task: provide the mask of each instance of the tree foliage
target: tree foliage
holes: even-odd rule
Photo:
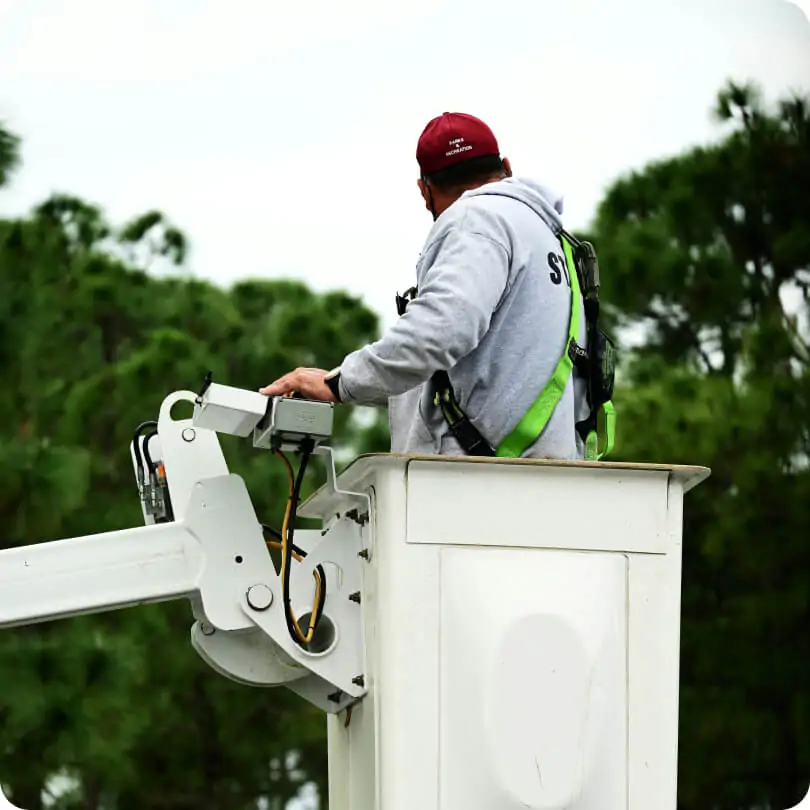
[[[621,336],[624,359],[616,399],[620,409],[619,459],[710,465],[714,475],[688,496],[684,529],[679,810],[745,810],[793,807],[805,791],[810,773],[810,684],[803,668],[810,653],[810,592],[804,578],[810,566],[810,334],[810,107],[804,98],[788,97],[767,110],[754,87],[728,84],[717,97],[718,140],[632,171],[608,189],[588,236],[598,246],[609,319]],[[133,426],[153,414],[171,389],[196,388],[209,368],[223,381],[251,388],[297,365],[335,366],[347,352],[375,336],[378,321],[360,302],[340,292],[318,295],[291,279],[246,280],[226,291],[181,272],[187,240],[160,212],[149,212],[116,229],[87,201],[57,195],[23,218],[0,222],[0,514],[7,546],[139,524],[127,449]],[[68,774],[74,787],[56,799],[56,810],[256,809],[259,797],[287,799],[309,778],[324,788],[326,768],[322,717],[289,693],[238,687],[207,669],[185,642],[191,617],[183,605],[169,604],[0,633],[0,683],[11,685],[0,694],[0,773],[17,805],[36,810],[55,773]],[[223,441],[230,467],[244,476],[262,516],[277,523],[283,508],[284,471],[243,443]],[[340,408],[337,431],[356,450],[385,449],[387,436],[382,420],[360,435]],[[17,165],[18,140],[0,129],[0,185]],[[178,268],[157,276],[156,266]]]
[[[18,164],[19,158],[19,141],[18,137],[4,127],[0,121],[0,187],[2,187],[8,180],[12,172]]]
[[[622,371],[620,455],[629,459],[704,464],[713,468],[712,478],[687,497],[684,549],[679,807],[683,810],[741,810],[748,807],[793,807],[805,793],[810,775],[810,685],[804,668],[810,656],[810,596],[805,573],[810,567],[810,470],[810,386],[807,320],[810,290],[810,105],[801,97],[788,98],[766,111],[755,87],[730,83],[719,93],[715,114],[725,133],[717,142],[653,163],[620,179],[610,188],[599,208],[592,234],[603,266],[604,296],[610,303],[612,321],[636,342]]]
[[[164,395],[179,389],[197,390],[209,368],[221,382],[254,389],[297,365],[336,365],[350,351],[375,337],[378,319],[361,302],[339,291],[317,296],[301,283],[284,279],[242,281],[227,291],[189,276],[180,265],[186,253],[186,237],[159,212],[149,212],[116,229],[95,206],[72,196],[53,196],[23,218],[0,221],[0,523],[5,547],[142,525],[128,450],[134,428],[145,419],[155,418]],[[285,690],[251,689],[225,680],[202,663],[187,641],[192,615],[184,603],[171,603],[12,630],[0,633],[0,778],[13,802],[26,810],[41,809],[59,773],[67,779],[54,800],[57,810],[222,810],[258,807],[259,798],[286,800],[312,779],[325,791],[325,728],[322,714]],[[280,526],[286,495],[286,473],[271,455],[254,452],[248,443],[222,438],[230,468],[244,477],[262,519]],[[16,139],[4,132],[0,137],[0,179],[5,178],[15,159]],[[341,445],[362,440],[342,409],[335,418]],[[150,272],[157,261],[175,269],[158,277]],[[305,488],[321,483],[314,475]]]

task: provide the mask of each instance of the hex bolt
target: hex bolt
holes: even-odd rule
[[[206,636],[212,636],[215,632],[215,628],[207,622],[201,622],[200,627],[202,634]]]
[[[357,604],[361,604],[361,595],[359,591],[353,593],[348,596],[349,600]]]
[[[369,551],[366,549],[364,549],[359,552],[358,551],[358,556],[365,560],[369,560]]]
[[[328,695],[327,698],[330,702],[336,703],[340,702],[342,696],[342,692],[339,690],[335,692]]]
[[[349,519],[362,526],[368,521],[368,513],[366,512],[360,513],[356,508],[349,511],[344,516]]]
[[[364,687],[365,683],[364,675],[359,675],[352,678],[352,683],[357,686]]]
[[[264,584],[257,584],[250,587],[247,592],[247,601],[250,607],[257,611],[262,611],[266,610],[272,605],[273,599],[273,594],[270,588]]]

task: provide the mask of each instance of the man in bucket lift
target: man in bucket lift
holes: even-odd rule
[[[299,368],[259,390],[267,396],[296,395],[309,399],[364,405],[388,405],[392,452],[570,459],[596,456],[596,412],[611,396],[590,397],[587,367],[591,317],[580,317],[583,307],[581,280],[576,269],[583,246],[561,228],[562,200],[531,180],[515,178],[489,126],[471,115],[445,112],[427,125],[418,141],[419,190],[434,221],[416,268],[416,286],[397,299],[400,318],[381,339],[348,355],[337,370]],[[608,381],[612,393],[612,362]]]

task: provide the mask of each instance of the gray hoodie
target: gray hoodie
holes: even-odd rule
[[[388,405],[392,452],[463,455],[431,397],[430,378],[435,370],[447,370],[460,406],[494,448],[511,432],[548,382],[567,344],[571,299],[562,248],[556,234],[561,227],[562,201],[545,188],[527,179],[508,178],[467,192],[437,218],[428,236],[416,268],[418,294],[392,328],[378,341],[348,355],[341,366],[340,391],[343,402],[371,405]],[[539,440],[523,454],[527,457],[580,459],[584,449],[573,424],[587,416],[584,381],[572,374],[562,398]],[[582,315],[579,342],[585,346],[585,323]]]

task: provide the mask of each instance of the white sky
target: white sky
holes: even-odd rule
[[[0,213],[20,213],[55,190],[78,194],[101,205],[117,223],[152,207],[163,210],[191,237],[190,271],[223,284],[249,276],[295,276],[320,289],[342,287],[359,294],[390,323],[393,319],[393,292],[412,283],[414,264],[431,221],[416,190],[415,142],[426,121],[445,110],[471,111],[489,122],[518,173],[528,174],[564,192],[568,227],[587,225],[606,185],[623,171],[716,135],[708,112],[725,77],[759,80],[770,98],[792,88],[810,90],[810,25],[798,7],[782,0],[673,0],[663,2],[576,0],[554,4],[514,0],[486,3],[476,0],[342,1],[160,0],[0,0],[0,119],[24,138],[22,170],[0,198]]]

